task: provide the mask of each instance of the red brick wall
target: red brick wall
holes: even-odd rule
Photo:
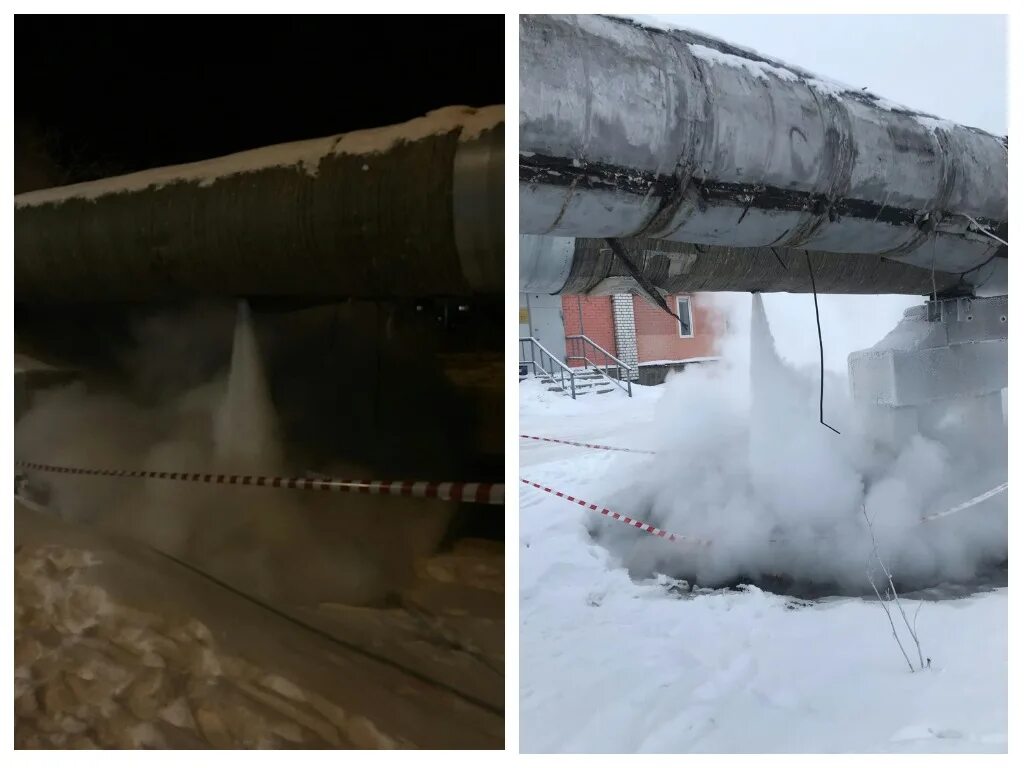
[[[680,338],[678,321],[643,298],[634,295],[634,308],[638,353],[639,363],[657,360],[679,360],[696,357],[714,356],[714,340],[721,330],[721,318],[700,295],[690,295],[693,338]],[[676,312],[676,296],[670,296],[665,298],[671,309]]]
[[[715,339],[721,332],[722,317],[699,295],[689,295],[691,303],[691,316],[694,334],[692,338],[680,338],[678,322],[671,316],[641,297],[633,297],[639,363],[658,360],[681,360],[715,355]],[[580,311],[577,301],[582,303],[583,333],[613,354],[619,354],[615,341],[612,301],[610,296],[583,297],[574,295],[562,295],[562,307],[566,337],[580,333]],[[676,296],[665,298],[672,309],[676,311]],[[568,365],[582,365],[580,361],[569,360]]]
[[[571,295],[562,295],[563,317],[566,337],[583,333],[612,354],[616,354],[612,305],[611,296],[595,296],[591,297]],[[581,366],[583,361],[567,360],[569,366]],[[582,332],[580,328],[580,306],[581,302],[583,321]]]

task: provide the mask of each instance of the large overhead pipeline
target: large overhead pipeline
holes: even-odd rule
[[[387,298],[492,294],[502,291],[504,244],[504,108],[497,106],[480,109],[449,107],[400,125],[263,148],[211,160],[15,196],[15,298],[21,302],[177,300],[209,296],[279,297],[288,299]]]
[[[813,284],[804,251],[786,248],[738,248],[696,245],[643,238],[627,238],[618,242],[637,272],[648,283],[670,294],[714,291],[810,293],[813,287],[820,293],[865,294],[950,295],[972,294],[970,286],[957,274],[928,270],[870,255],[851,256],[817,251],[808,252],[814,277]],[[520,290],[530,293],[603,295],[633,291],[638,286],[629,267],[622,263],[605,240],[521,235],[519,239],[520,261]]]
[[[651,27],[634,21],[596,16],[520,16],[520,233],[586,238],[646,238],[730,249],[786,248],[887,260],[959,276],[973,286],[997,269],[1005,273],[1007,225],[1007,140],[904,108],[862,90],[819,78],[803,70],[694,32]]]

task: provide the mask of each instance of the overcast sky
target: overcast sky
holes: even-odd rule
[[[887,99],[945,118],[1001,135],[1007,135],[1006,21],[1004,16],[954,15],[674,15],[656,17],[672,24],[698,30],[804,68],[822,76],[867,89]],[[905,308],[921,300],[915,297],[873,297],[819,296],[827,367],[845,372],[848,353],[872,345],[894,327]],[[812,296],[770,294],[765,297],[765,305],[781,354],[799,364],[817,362],[818,348]]]

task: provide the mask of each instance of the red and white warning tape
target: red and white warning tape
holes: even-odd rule
[[[15,463],[18,468],[42,472],[79,475],[170,480],[211,484],[235,485],[304,490],[335,491],[368,494],[431,498],[445,501],[468,502],[496,505],[504,505],[504,484],[483,483],[410,481],[366,481],[325,478],[282,477],[274,476],[150,471],[144,470],[108,470],[58,466],[23,461]]]
[[[1008,481],[997,486],[945,511],[925,516],[920,519],[922,523],[946,517],[972,507],[985,500],[1001,493],[1008,489]]]
[[[524,439],[570,445],[580,447],[602,450],[638,453],[652,455],[657,453],[654,451],[629,448],[615,447],[597,444],[593,444],[531,435],[521,434],[518,436]]]
[[[1007,490],[1009,483],[1003,483],[994,488],[948,510],[924,516],[920,519],[922,523],[943,518],[958,513]],[[629,452],[656,455],[657,451],[609,446],[524,434],[519,434],[519,438],[568,445],[585,448],[610,451]]]
[[[655,536],[669,540],[709,546],[711,541],[672,533],[643,522],[588,502],[584,500],[521,477],[522,484],[535,488],[629,525]],[[1003,483],[965,502],[945,511],[922,517],[920,522],[924,523],[954,514],[974,506],[983,501],[1007,490],[1009,483]],[[774,539],[770,543],[777,543]]]
[[[710,541],[695,538],[669,532],[646,523],[596,505],[583,500],[523,478],[520,479],[522,483],[571,502],[615,520],[619,521],[657,537],[671,541],[706,546],[711,545]]]

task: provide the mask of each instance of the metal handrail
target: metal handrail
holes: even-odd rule
[[[526,337],[520,338],[520,342],[529,341],[541,351],[556,365],[564,369],[567,374],[573,373],[569,367],[554,355],[534,337]]]
[[[576,397],[575,372],[556,357],[534,337],[519,337],[519,367],[525,366],[532,367],[534,375],[540,376],[559,386],[563,391],[567,391],[574,400]],[[568,378],[568,391],[566,388],[566,378]],[[546,361],[550,367],[546,366]]]
[[[591,339],[584,335],[579,334],[566,336],[567,348],[566,360],[582,360],[585,370],[592,366],[596,371],[610,382],[626,392],[628,396],[632,397],[631,386],[632,370],[630,366],[610,353]],[[603,354],[612,364],[599,365],[586,355],[588,345]],[[582,354],[570,354],[578,341]],[[615,377],[610,376],[607,369],[615,369]]]
[[[583,340],[601,352],[620,367],[629,370],[630,366],[626,363],[610,353],[586,335],[577,334],[577,335],[566,336],[566,340],[572,340],[579,339]]]

